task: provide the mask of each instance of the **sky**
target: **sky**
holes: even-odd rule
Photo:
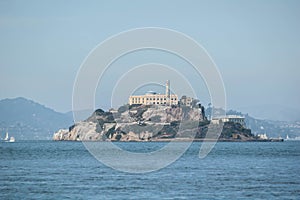
[[[109,37],[127,30],[144,27],[159,27],[171,29],[181,32],[191,37],[204,47],[218,67],[225,85],[228,108],[244,110],[248,113],[249,109],[265,105],[283,107],[287,107],[293,110],[300,110],[300,94],[299,90],[300,62],[300,1],[282,0],[224,1],[220,0],[200,1],[29,1],[4,1],[0,2],[0,99],[17,97],[21,96],[38,102],[60,112],[66,112],[72,110],[72,99],[73,85],[78,71],[84,60],[97,45]],[[203,91],[203,101],[206,105],[209,101]],[[96,102],[103,97],[98,93]]]

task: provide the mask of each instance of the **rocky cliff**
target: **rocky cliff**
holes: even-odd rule
[[[194,107],[194,108],[183,106],[148,106],[144,105],[132,106],[126,105],[121,107],[117,110],[111,110],[107,112],[100,109],[96,110],[89,118],[84,121],[75,124],[67,130],[60,130],[54,134],[53,139],[58,140],[87,141],[153,141],[170,140],[174,138],[181,139],[205,138],[209,125],[209,121],[206,120],[203,107]],[[225,123],[221,136],[221,139],[238,139],[242,140],[254,138],[250,130],[243,127],[239,124],[229,123]]]

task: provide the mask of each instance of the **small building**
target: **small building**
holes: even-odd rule
[[[228,116],[214,118],[210,121],[214,124],[219,124],[221,122],[229,122],[238,123],[245,127],[246,125],[245,121],[245,117],[237,115],[226,115]]]
[[[133,95],[129,97],[129,105],[140,105],[138,104],[145,105],[178,105],[178,96],[175,94],[171,94],[170,89],[170,81],[167,81],[166,84],[166,93],[164,94],[159,94],[153,91],[150,91],[143,95]]]
[[[184,96],[181,97],[180,101],[180,105],[188,106],[192,106],[193,100],[194,100],[192,97],[188,97],[184,95]]]

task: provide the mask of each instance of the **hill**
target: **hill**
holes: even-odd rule
[[[247,114],[234,110],[230,110],[225,113],[228,115],[235,115],[244,116],[246,125],[249,129],[251,129],[252,133],[256,135],[257,134],[266,133],[269,137],[276,138],[280,137],[285,138],[288,134],[290,138],[294,138],[300,136],[300,121],[291,121],[285,120],[281,121],[277,120],[259,119],[253,117],[246,113]],[[211,108],[207,108],[206,111],[207,116],[210,116],[211,110]],[[220,111],[217,110],[220,110],[215,108],[215,112],[224,112],[224,110]],[[285,117],[281,117],[282,120]]]
[[[53,110],[31,100],[20,97],[17,98],[0,100],[0,127],[1,137],[3,138],[6,131],[13,136],[18,140],[46,139],[51,138],[53,133],[60,128],[69,126],[73,123],[72,116],[68,114],[60,113]]]
[[[252,117],[256,119],[260,119],[270,121],[280,121],[291,122],[300,121],[300,110],[296,108],[291,108],[287,106],[268,104],[269,105],[249,106],[236,109],[245,113],[249,113]]]

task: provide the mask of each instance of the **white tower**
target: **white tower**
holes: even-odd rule
[[[170,82],[168,79],[166,82],[166,91],[167,105],[170,105]]]

